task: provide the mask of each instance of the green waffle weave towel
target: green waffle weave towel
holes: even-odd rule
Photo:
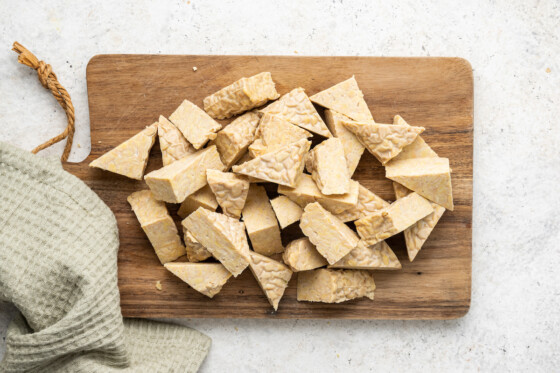
[[[42,158],[0,142],[0,300],[10,301],[22,312],[8,327],[5,356],[0,364],[1,372],[196,372],[207,354],[212,342],[207,336],[185,327],[144,320],[123,320],[120,309],[117,282],[117,253],[119,245],[116,221],[110,209],[83,182],[63,170],[59,160]]]

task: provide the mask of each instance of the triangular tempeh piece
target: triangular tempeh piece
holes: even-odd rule
[[[389,206],[389,203],[378,196],[360,184],[359,187],[358,201],[356,205],[340,213],[334,215],[344,222],[354,221],[364,217]]]
[[[174,263],[165,263],[165,268],[185,282],[197,291],[211,298],[217,294],[232,275],[222,264],[216,263],[200,263],[176,262]]]
[[[187,230],[183,228],[184,234],[184,240],[188,261],[194,263],[206,260],[213,255]]]
[[[445,208],[435,203],[431,202],[434,212],[415,223],[404,231],[405,240],[409,259],[412,262],[435,227],[441,217],[445,211]],[[398,183],[393,182],[394,189],[396,198],[399,199],[404,197],[412,192],[412,191]]]
[[[281,263],[263,255],[257,253],[251,252],[250,257],[250,268],[263,291],[276,312],[279,302],[282,297],[292,275],[292,271],[288,267]]]
[[[345,157],[348,169],[349,176],[351,177],[354,173],[358,165],[365,148],[352,132],[345,128],[341,121],[349,121],[351,119],[333,110],[328,109],[324,111],[325,116],[325,120],[328,127],[333,135],[341,140],[344,148]]]
[[[277,101],[260,110],[263,113],[275,114],[280,116],[292,123],[307,130],[325,137],[332,137],[332,135],[316,110],[303,88],[296,88],[283,96]]]
[[[217,135],[216,132],[220,130],[222,126],[212,118],[203,110],[188,100],[184,100],[178,108],[169,116],[169,120],[177,127],[192,146],[196,149],[202,148],[207,141],[215,139]]]
[[[431,149],[431,148],[423,139],[419,134],[412,143],[404,148],[398,155],[394,157],[391,161],[414,158],[419,158],[438,157],[437,153]],[[411,126],[399,115],[395,115],[393,122],[393,125],[398,125]]]
[[[246,177],[230,173],[222,172],[218,170],[209,170],[207,172],[207,180],[210,187],[215,196],[218,203],[222,208],[224,214],[231,217],[239,218],[247,197],[250,184]]]
[[[366,297],[372,300],[374,299],[375,283],[371,271],[351,270],[317,269],[315,270],[305,271],[298,274],[297,293],[297,301],[304,301],[330,303],[338,303],[362,297]]]
[[[429,201],[421,196],[417,193],[412,193],[398,200],[387,207],[370,215],[369,215],[354,222],[358,233],[362,240],[369,245],[373,245],[403,231],[418,221],[432,213],[434,209]]]
[[[186,253],[185,248],[182,244],[175,223],[171,217],[164,202],[157,200],[150,190],[142,190],[133,193],[128,196],[127,200],[131,206],[143,230],[151,243],[158,258],[162,264],[173,261]]]
[[[334,110],[356,121],[373,121],[372,115],[363,97],[363,94],[359,87],[353,75],[352,77],[310,97],[311,101],[319,105],[329,109]]]
[[[306,205],[300,221],[300,227],[302,231],[316,247],[317,251],[326,258],[329,264],[334,264],[354,249],[360,241],[355,232],[328,211],[317,202]]]
[[[265,113],[260,120],[258,128],[255,135],[256,139],[249,147],[249,151],[253,157],[256,157],[271,152],[302,139],[306,139],[313,136],[311,133],[289,122],[281,116]]]
[[[451,180],[449,162],[448,158],[414,158],[391,162],[386,168],[386,177],[401,184],[429,200],[449,210],[454,211]]]
[[[384,269],[388,270],[401,269],[401,265],[398,259],[387,243],[384,241],[379,242],[369,247],[364,241],[360,241],[357,247],[344,257],[328,268],[338,268],[363,270]]]
[[[245,231],[245,225],[238,220],[219,213],[212,212],[201,207],[182,221],[182,226],[194,236],[198,242],[202,245],[236,277],[249,265],[249,247]]]
[[[374,156],[384,165],[401,152],[403,148],[410,144],[416,139],[418,135],[424,131],[424,127],[419,127],[400,125],[396,125],[372,123],[348,121],[343,121],[343,125],[348,129],[355,134],[358,139],[368,150]]]
[[[187,141],[180,131],[168,120],[164,117],[160,115],[158,125],[158,132],[160,147],[162,154],[162,158],[163,166],[169,165],[175,161],[180,159],[187,155],[195,152],[196,151]]]
[[[288,244],[282,256],[284,263],[288,265],[292,271],[297,272],[310,270],[325,266],[328,264],[327,260],[318,252],[316,248],[306,236],[292,241]]]
[[[269,100],[275,100],[280,96],[277,92],[270,72],[262,72],[250,77],[244,77],[203,99],[204,109],[211,117],[219,119],[224,119],[262,105]]]
[[[405,238],[409,260],[413,261],[443,214],[445,212],[445,208],[433,202],[431,206],[435,209],[433,213],[420,220],[404,231]],[[437,158],[438,156],[424,140],[421,136],[418,136],[415,141],[403,149],[403,151],[390,161],[388,165],[396,161],[414,158]],[[397,200],[411,193],[411,190],[395,182],[393,184]],[[396,115],[393,120],[393,124],[398,125],[409,125],[400,115]]]
[[[222,161],[227,170],[235,163],[246,154],[247,148],[254,140],[260,117],[255,111],[250,111],[238,117],[229,124],[223,129],[217,133],[216,139],[212,143],[216,145]]]
[[[142,180],[143,174],[147,164],[150,151],[154,143],[157,132],[157,122],[156,122],[116,147],[90,163],[89,166],[102,169],[128,177],[132,179]]]
[[[284,248],[282,244],[281,233],[277,220],[264,186],[252,184],[250,188],[242,214],[246,230],[252,245],[253,250],[258,253],[269,256],[283,252]]]
[[[312,173],[312,177],[320,191],[325,195],[339,195],[348,193],[350,190],[350,178],[344,152],[342,141],[338,138],[333,137],[328,139],[317,145],[310,151],[306,159],[306,169]]]
[[[307,140],[303,139],[299,141],[288,145],[273,152],[268,153],[244,163],[240,165],[232,166],[234,172],[253,177],[263,180],[291,187],[295,187],[298,178],[303,172],[305,156],[309,150],[311,142]]]

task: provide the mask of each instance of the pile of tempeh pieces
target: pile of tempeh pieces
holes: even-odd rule
[[[89,164],[133,179],[144,180],[149,188],[130,194],[128,200],[162,264],[172,273],[209,298],[215,296],[232,275],[236,277],[249,267],[270,303],[276,311],[293,272],[298,272],[297,300],[336,303],[360,297],[374,298],[375,285],[371,270],[401,269],[401,263],[384,240],[404,231],[409,260],[413,260],[446,209],[453,210],[453,203],[449,160],[438,156],[420,136],[425,128],[412,126],[396,114],[393,124],[380,124],[375,122],[354,77],[308,97],[303,88],[296,88],[280,97],[270,72],[264,72],[238,81],[203,99],[204,110],[186,99],[168,118],[160,116],[158,121]],[[385,166],[386,176],[394,182],[396,201],[390,204],[352,178],[365,148]],[[157,134],[159,138],[163,167],[144,176],[145,167]],[[298,221],[304,236],[282,246],[281,230]],[[181,204],[178,213],[182,218],[184,245],[165,203]],[[261,183],[276,183],[279,196],[271,200]],[[214,119],[226,119],[235,116],[234,120],[224,127]],[[324,121],[313,104],[325,107]],[[317,135],[322,141],[312,148],[310,139]],[[175,260],[186,255],[189,262]],[[355,231],[349,224],[354,221]]]

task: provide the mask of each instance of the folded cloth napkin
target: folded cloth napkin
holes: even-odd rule
[[[83,182],[63,170],[59,160],[42,158],[0,142],[0,299],[14,303],[22,314],[13,320],[7,331],[5,356],[0,364],[1,372],[196,372],[207,354],[212,342],[207,336],[185,327],[144,320],[123,320],[120,309],[117,282],[117,253],[119,245],[116,221],[110,209]]]

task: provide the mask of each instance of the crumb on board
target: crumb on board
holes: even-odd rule
[[[102,143],[102,141],[98,141],[98,143]]]
[[[162,286],[160,281],[157,281],[155,285],[156,289],[160,291],[162,290]]]
[[[236,331],[238,331],[238,327],[234,327]]]
[[[77,143],[77,147],[80,148],[81,148],[81,144],[79,143]]]
[[[547,73],[550,73],[551,71],[552,70],[548,67],[546,70]]]
[[[193,66],[192,70],[193,68],[193,72],[194,70],[195,72],[199,69],[195,66]]]

